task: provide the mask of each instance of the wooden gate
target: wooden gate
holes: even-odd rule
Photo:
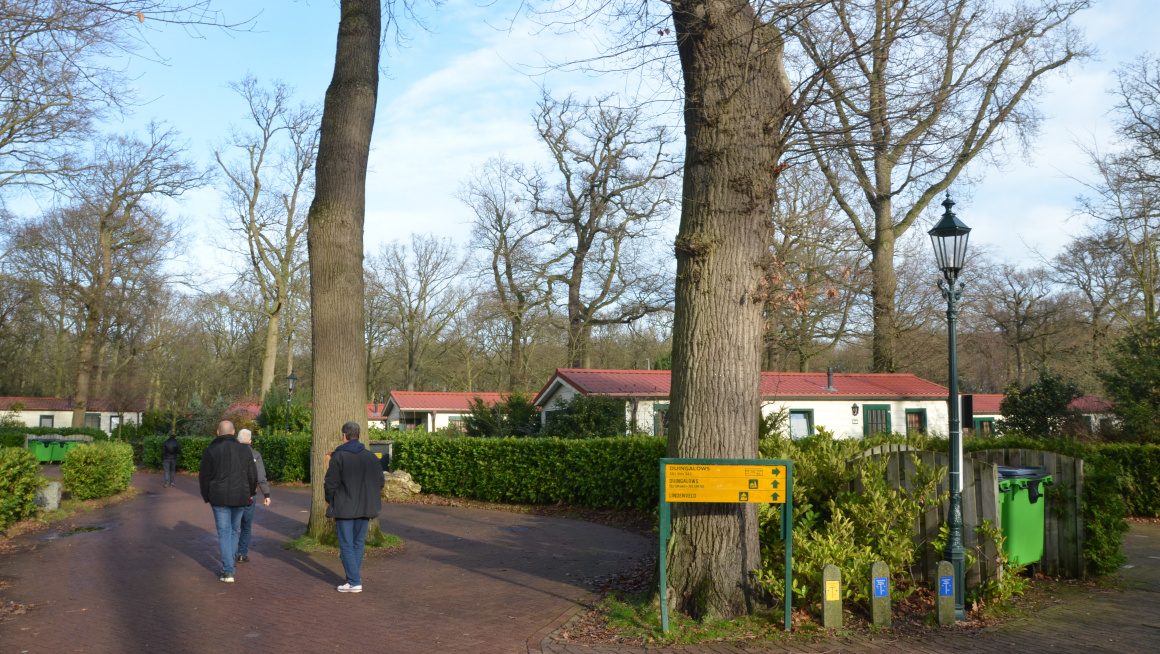
[[[972,452],[965,455],[991,464],[1018,467],[1034,467],[1045,466],[1054,483],[1045,490],[1045,549],[1039,568],[1044,574],[1081,579],[1086,579],[1086,564],[1084,552],[1084,542],[1087,536],[1082,504],[1084,480],[1084,460],[1044,451],[1019,449],[997,449]]]

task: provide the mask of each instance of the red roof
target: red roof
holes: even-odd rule
[[[505,400],[505,394],[499,393],[422,392],[410,391],[391,391],[387,404],[393,403],[402,411],[423,411],[468,412],[476,398],[480,398],[488,407]],[[381,420],[382,416],[374,412],[374,405],[368,405],[368,418]],[[384,414],[390,411],[384,408]]]
[[[796,373],[762,372],[760,386],[762,396],[768,398],[916,397],[943,398],[949,393],[947,388],[909,374],[893,373],[834,373],[834,390],[827,390],[827,373]],[[671,371],[572,369],[558,369],[554,375],[536,397],[535,403],[540,404],[545,394],[558,378],[582,393],[624,397],[669,397]]]
[[[1083,413],[1106,413],[1111,412],[1113,406],[1112,402],[1105,400],[1093,395],[1086,394],[1071,401],[1068,405],[1069,409]]]
[[[73,411],[74,405],[72,398],[16,397],[0,397],[0,410],[5,411],[11,410],[14,405],[21,402],[27,411]],[[87,410],[94,412],[146,412],[146,403],[144,399],[127,400],[103,398],[90,398],[87,402]]]
[[[1003,394],[975,394],[973,397],[973,413],[978,414],[1001,414],[1000,405],[1005,395]]]

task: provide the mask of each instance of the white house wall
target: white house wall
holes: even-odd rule
[[[15,413],[25,426],[34,427],[39,427],[41,416],[53,416],[53,428],[70,428],[72,423],[73,411],[45,411],[25,410]],[[119,415],[115,412],[91,412],[86,413],[100,413],[100,429],[106,432],[110,432],[110,419]],[[121,415],[125,423],[139,423],[138,412],[126,412]]]
[[[813,410],[813,428],[821,426],[831,430],[837,438],[861,438],[863,434],[864,405],[890,405],[891,430],[903,434],[906,430],[906,409],[925,409],[927,433],[947,435],[949,419],[946,400],[893,400],[844,398],[839,400],[777,400],[763,402],[762,415],[767,416],[783,407],[792,410]],[[853,416],[851,408],[856,403],[859,408],[858,416]]]

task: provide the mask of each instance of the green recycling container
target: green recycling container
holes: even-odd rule
[[[998,466],[1001,525],[1005,537],[1004,550],[1008,555],[1011,563],[1017,565],[1027,565],[1036,563],[1042,559],[1044,551],[1045,493],[1046,486],[1051,485],[1052,479],[1045,467],[1025,468]]]
[[[58,440],[48,441],[51,449],[50,460],[53,462],[63,462],[65,452],[65,448],[62,441]]]
[[[51,462],[51,457],[52,451],[50,445],[42,440],[33,439],[28,441],[28,450],[32,452],[36,457],[39,463],[47,463]]]

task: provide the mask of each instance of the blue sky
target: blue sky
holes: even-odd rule
[[[595,52],[593,45],[578,35],[559,36],[521,20],[508,31],[499,30],[515,5],[506,0],[484,7],[469,0],[452,0],[427,14],[431,32],[413,31],[409,47],[390,51],[381,83],[369,179],[366,248],[372,252],[382,242],[417,231],[432,232],[466,243],[468,212],[452,195],[471,169],[501,151],[516,160],[533,161],[543,157],[529,118],[543,82],[554,91],[585,97],[607,91],[625,91],[633,82],[624,76],[557,72],[541,78],[526,71],[545,59],[572,60]],[[958,215],[974,229],[971,242],[988,246],[999,257],[1017,263],[1027,260],[1029,245],[1050,256],[1084,225],[1071,216],[1081,185],[1071,177],[1086,177],[1087,169],[1076,141],[1110,140],[1106,114],[1113,100],[1106,94],[1115,66],[1144,52],[1160,29],[1157,7],[1148,0],[1105,0],[1081,16],[1080,23],[1100,55],[1069,74],[1052,80],[1040,107],[1046,118],[1031,155],[1015,159],[1002,169],[980,169],[984,182],[959,198]],[[225,86],[249,74],[264,80],[281,79],[296,87],[300,99],[321,101],[332,72],[338,10],[335,0],[235,0],[217,3],[235,18],[257,14],[253,31],[227,34],[211,30],[194,39],[180,29],[154,33],[151,42],[165,63],[139,59],[130,64],[144,105],[110,131],[134,131],[153,119],[168,121],[188,139],[194,156],[208,165],[212,148],[242,116],[242,101]],[[175,209],[188,219],[195,252],[214,230],[219,212],[217,191],[208,188],[190,193]]]

